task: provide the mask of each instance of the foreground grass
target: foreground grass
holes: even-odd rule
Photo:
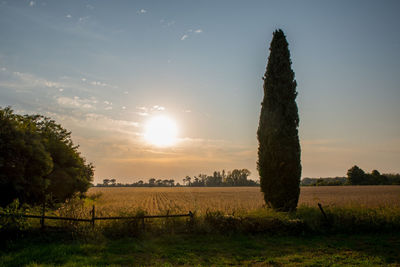
[[[185,265],[270,265],[274,266],[285,265],[303,265],[324,266],[329,265],[396,266],[400,266],[400,233],[390,234],[324,235],[296,236],[248,235],[236,234],[227,235],[215,234],[211,235],[185,234],[172,235],[166,234],[160,236],[146,235],[139,238],[129,238],[113,240],[104,238],[94,241],[78,241],[69,237],[65,234],[36,233],[18,240],[10,241],[3,241],[0,254],[0,266],[79,266],[160,265],[166,266]]]

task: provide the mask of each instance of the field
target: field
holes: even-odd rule
[[[89,191],[89,196],[99,196],[95,203],[97,212],[104,215],[113,214],[120,212],[128,212],[140,209],[145,211],[149,214],[184,213],[191,211],[202,215],[208,211],[220,211],[226,214],[239,213],[260,209],[264,206],[264,201],[261,193],[259,187],[215,187],[211,188],[203,187],[191,187],[165,188],[161,187],[149,188],[141,188],[137,187],[125,188],[91,188]],[[345,207],[378,208],[386,207],[395,208],[400,208],[400,186],[327,186],[323,187],[302,187],[300,196],[299,205],[304,205],[314,207],[319,203],[326,207]]]
[[[0,236],[0,266],[174,266],[178,265],[215,266],[235,265],[286,266],[400,266],[400,186],[342,186],[338,187],[301,187],[300,206],[296,213],[290,214],[275,213],[263,208],[264,202],[258,187],[184,188],[91,188],[87,199],[69,203],[65,207],[71,207],[68,216],[89,217],[90,205],[95,204],[97,214],[108,216],[115,214],[134,213],[139,210],[144,210],[147,214],[186,213],[190,210],[198,215],[192,224],[185,220],[154,220],[154,224],[147,221],[145,230],[133,221],[97,222],[94,229],[88,224],[73,224],[62,229],[49,227],[44,234],[42,230],[33,227],[12,238]],[[316,204],[322,203],[327,212],[331,224],[326,224]],[[207,215],[207,211],[221,211],[222,214],[243,213],[248,216],[223,216],[213,213]]]

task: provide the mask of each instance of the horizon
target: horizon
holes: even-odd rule
[[[400,3],[396,1],[377,2],[373,1],[340,1],[325,3],[310,1],[306,3],[290,2],[255,1],[250,3],[235,1],[206,1],[198,3],[181,1],[150,3],[146,1],[128,2],[82,1],[52,2],[38,1],[1,1],[0,7],[0,107],[10,106],[17,114],[40,114],[53,119],[72,133],[72,139],[88,162],[95,164],[95,184],[110,178],[126,183],[153,178],[173,178],[177,181],[187,176],[245,168],[251,171],[250,179],[259,180],[256,168],[258,142],[256,136],[263,95],[263,80],[273,32],[280,27],[284,32],[289,44],[298,93],[297,102],[300,120],[299,133],[301,148],[302,177],[345,177],[348,169],[355,165],[368,172],[376,169],[383,173],[398,173],[400,158],[400,91],[398,86],[400,82],[400,37],[397,13]],[[167,132],[160,131],[161,123]]]

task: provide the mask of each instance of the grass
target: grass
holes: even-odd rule
[[[7,247],[0,251],[0,266],[103,266],[160,265],[165,266],[188,265],[199,265],[203,266],[218,265],[239,265],[304,266],[358,265],[367,266],[398,266],[400,262],[400,233],[388,234],[338,235],[286,236],[256,235],[243,235],[239,234],[225,235],[191,235],[185,234],[153,236],[146,235],[139,238],[128,238],[113,240],[107,239],[85,242],[74,240],[60,234],[49,243],[49,238],[37,233],[23,239],[2,245]]]
[[[28,220],[28,224],[22,221],[25,231],[0,231],[0,266],[95,266],[158,265],[162,266],[191,265],[207,266],[211,265],[328,266],[356,265],[369,266],[400,266],[400,260],[400,187],[387,187],[331,187],[302,189],[300,205],[296,213],[279,213],[256,204],[260,196],[257,188],[138,188],[109,188],[99,191],[92,191],[89,198],[81,200],[77,199],[71,201],[57,210],[48,213],[70,217],[90,217],[90,207],[95,203],[97,216],[181,213],[187,213],[187,208],[196,207],[194,221],[188,221],[188,218],[147,220],[145,232],[140,221],[107,221],[97,222],[94,229],[87,223],[68,223],[60,221],[45,221],[48,228],[44,232],[39,229],[38,220]],[[316,205],[317,202],[322,202],[328,218],[327,222]],[[232,207],[228,207],[229,202],[236,194],[236,200],[232,202]],[[372,203],[371,199],[381,202]]]

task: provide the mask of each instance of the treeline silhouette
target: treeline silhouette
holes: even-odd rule
[[[151,178],[146,182],[142,180],[132,183],[118,183],[116,179],[104,179],[103,183],[99,183],[95,186],[100,187],[209,187],[244,186],[259,186],[258,181],[254,181],[248,178],[251,173],[248,169],[234,169],[234,170],[226,172],[223,169],[222,172],[218,171],[214,171],[212,175],[202,174],[193,177],[187,176],[182,179],[182,183],[177,182],[176,184],[174,179],[159,179]]]
[[[347,177],[340,177],[316,178],[303,178],[301,182],[301,186],[327,186],[350,185],[400,185],[400,174],[380,174],[379,170],[374,170],[370,173],[366,173],[356,165],[349,169],[347,173]]]

